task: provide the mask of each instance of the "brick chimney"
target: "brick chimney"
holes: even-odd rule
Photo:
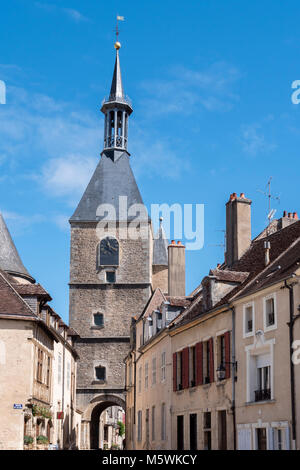
[[[231,193],[229,200],[226,204],[226,263],[228,267],[232,266],[234,262],[241,258],[241,257],[249,247],[251,242],[251,200],[246,198],[244,193],[241,193],[239,198],[236,193]]]
[[[173,239],[171,243],[168,247],[168,294],[171,296],[185,296],[185,246],[178,240],[177,245]]]

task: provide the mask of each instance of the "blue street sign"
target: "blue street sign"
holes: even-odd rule
[[[15,409],[22,409],[23,407],[23,405],[21,404],[14,404],[13,407]]]

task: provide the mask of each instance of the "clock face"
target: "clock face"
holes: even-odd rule
[[[103,239],[102,239],[100,243],[100,266],[118,266],[119,264],[119,244],[117,240],[115,238],[111,237],[107,237]]]

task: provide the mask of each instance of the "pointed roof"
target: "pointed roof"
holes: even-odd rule
[[[153,265],[167,266],[168,264],[168,241],[166,237],[166,235],[162,226],[162,223],[160,223],[160,226],[158,231],[154,239],[153,250]]]
[[[124,94],[121,75],[120,61],[119,58],[119,52],[117,49],[116,54],[116,58],[113,76],[110,93],[109,99],[112,100],[119,98],[124,98]]]
[[[115,160],[112,156],[113,152],[106,151],[102,153],[101,159],[75,211],[69,222],[81,221],[90,222],[101,220],[96,214],[98,206],[102,204],[112,204],[116,212],[116,219],[119,220],[119,196],[127,196],[127,206],[128,208],[134,204],[144,204],[130,165],[128,153],[124,152]]]
[[[28,279],[33,280],[27,270],[24,266],[14,243],[8,229],[3,217],[0,212],[0,269],[13,274],[18,274]]]
[[[36,314],[32,310],[26,302],[22,298],[13,287],[7,280],[3,272],[2,273],[0,269],[0,314],[27,317],[33,318],[37,318]]]

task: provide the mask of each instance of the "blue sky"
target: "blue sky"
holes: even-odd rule
[[[299,55],[300,48],[299,3],[295,1],[263,0],[204,0],[179,2],[123,0],[49,1],[11,0],[1,4],[0,53],[0,77],[7,85],[7,103],[0,106],[0,206],[25,264],[30,272],[52,294],[54,307],[67,321],[68,315],[69,234],[67,219],[71,216],[96,165],[102,148],[103,118],[99,110],[102,99],[109,92],[114,62],[114,31],[116,14],[125,16],[125,22],[120,24],[122,48],[120,54],[125,91],[133,100],[134,112],[130,118],[129,145],[134,170],[145,203],[205,203],[205,242],[203,250],[187,252],[187,291],[191,291],[208,271],[223,259],[223,248],[212,245],[222,244],[225,225],[225,204],[231,192],[243,192],[252,199],[252,226],[254,237],[266,224],[267,202],[258,189],[264,189],[271,175],[273,193],[280,196],[280,203],[273,202],[279,216],[283,210],[299,212],[298,195],[300,133],[300,106],[291,103],[292,82],[300,78]]]

